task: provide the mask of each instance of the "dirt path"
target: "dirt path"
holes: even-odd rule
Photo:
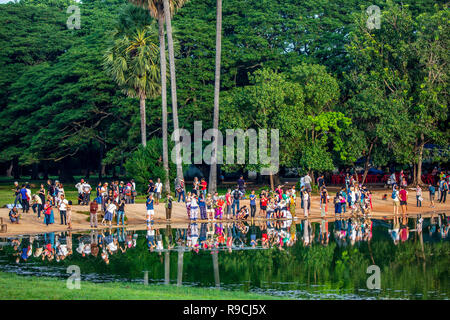
[[[66,231],[68,226],[60,225],[60,219],[58,210],[54,210],[55,220],[55,224],[46,226],[43,221],[42,214],[40,221],[30,208],[30,214],[23,213],[19,224],[11,224],[8,217],[9,209],[3,208],[0,211],[0,216],[7,225],[7,233],[0,233],[0,237],[23,234],[30,234],[57,231]],[[425,198],[420,209],[416,207],[416,201],[415,192],[409,192],[408,203],[408,213],[409,217],[414,217],[420,212],[424,217],[443,212],[450,214],[450,203],[442,204],[436,203],[435,208],[430,208],[430,204],[428,200],[428,194],[425,192]],[[373,191],[373,208],[372,217],[381,219],[393,217],[393,208],[392,201],[388,190]],[[144,229],[146,224],[145,218],[146,214],[145,204],[131,204],[126,206],[125,210],[128,221],[126,223],[128,229]],[[73,231],[80,231],[89,229],[89,207],[74,205],[72,211],[72,227]],[[184,226],[189,222],[186,210],[184,203],[174,203],[171,222],[173,228]],[[155,214],[154,221],[156,227],[164,227],[167,223],[165,217],[165,209],[164,204],[159,204],[155,209]],[[310,215],[309,217],[311,221],[320,221],[319,196],[313,196],[312,201]],[[331,203],[326,216],[328,221],[334,221],[334,207]],[[303,211],[300,207],[300,200],[298,197],[296,208],[296,216],[303,219]],[[241,206],[245,205],[249,206],[249,200],[241,200]],[[259,215],[259,204],[256,215],[256,220],[264,220]],[[383,194],[388,194],[388,200],[382,200]],[[100,225],[99,228],[107,228]],[[398,212],[402,213],[400,207]]]

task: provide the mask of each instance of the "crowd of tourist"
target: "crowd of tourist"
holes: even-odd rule
[[[334,214],[338,219],[348,212],[353,216],[369,217],[373,209],[372,191],[358,182],[356,175],[346,173],[343,186],[334,194],[329,194],[324,175],[318,175],[314,185],[309,173],[300,178],[299,184],[291,186],[279,185],[274,190],[260,189],[258,196],[254,189],[246,196],[247,184],[242,176],[237,181],[236,186],[220,196],[217,192],[212,194],[208,192],[208,184],[204,178],[194,178],[191,191],[185,184],[184,180],[175,179],[175,199],[169,193],[163,198],[163,185],[159,177],[155,182],[150,178],[146,191],[146,218],[147,224],[154,220],[155,206],[164,201],[167,222],[171,220],[173,201],[185,202],[187,217],[190,221],[203,220],[214,221],[223,219],[244,220],[257,218],[270,219],[296,219],[296,207],[299,199],[302,214],[306,218],[310,216],[313,185],[317,187],[319,196],[318,207],[322,218],[329,214],[330,208],[334,208]],[[125,205],[134,203],[137,195],[136,185],[133,179],[125,183],[124,181],[99,182],[96,187],[92,187],[87,180],[81,179],[75,186],[78,192],[77,203],[82,206],[89,206],[91,228],[98,228],[99,213],[102,213],[101,224],[111,226],[114,218],[117,224],[125,225]],[[31,209],[47,226],[55,223],[55,214],[59,214],[59,223],[72,228],[72,201],[67,200],[62,182],[48,180],[46,185],[42,184],[37,192],[32,194],[29,182],[21,185],[16,181],[13,189],[15,198],[9,214],[12,223],[20,223],[20,208],[23,214],[29,213]],[[412,188],[407,188],[406,176],[401,172],[397,175],[393,172],[387,183],[392,189],[393,216],[398,216],[400,207],[403,219],[407,218],[407,209],[408,189],[416,192],[416,207],[421,207],[424,200],[424,189],[418,184]],[[435,202],[446,203],[450,175],[441,172],[436,186],[430,184],[428,187],[430,207],[435,207]],[[240,205],[247,196],[249,201],[249,205]],[[388,193],[382,198],[387,201]],[[300,189],[297,193],[297,185]]]

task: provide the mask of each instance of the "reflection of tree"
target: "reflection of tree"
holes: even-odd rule
[[[254,249],[223,251],[217,252],[217,273],[220,277],[221,288],[230,284],[243,284],[241,290],[248,290],[255,287],[288,290],[305,289],[304,284],[320,284],[320,290],[326,291],[332,289],[354,292],[358,288],[366,288],[366,269],[372,262],[368,243],[363,241],[358,245],[340,248],[333,240],[326,246],[316,243],[306,247],[299,241],[281,251],[275,248],[269,249]],[[100,257],[95,258],[91,255],[84,257],[76,252],[63,261],[44,261],[31,257],[24,264],[33,263],[37,265],[58,266],[79,265],[83,274],[116,275],[126,279],[143,279],[143,271],[147,270],[150,283],[171,277],[187,283],[195,283],[201,286],[214,286],[217,282],[214,276],[214,257],[209,250],[178,252],[181,247],[177,246],[169,253],[149,252],[143,232],[138,232],[137,247],[128,249],[125,253],[119,252],[110,256],[110,264],[106,265]],[[428,298],[432,297],[427,291],[449,292],[450,278],[447,273],[450,262],[450,241],[429,242],[423,241],[423,248],[419,237],[417,241],[412,238],[396,246],[388,237],[372,240],[370,244],[373,257],[381,271],[381,288],[391,288],[391,292],[381,291],[380,295],[394,297],[404,297],[404,292],[396,293],[395,290],[402,290]],[[29,243],[25,238],[15,251],[12,246],[6,246],[0,252],[1,260],[11,263],[15,261],[13,255]],[[73,235],[74,247],[78,242],[80,237],[86,238],[85,235]],[[424,256],[428,266],[423,268]],[[164,236],[171,236],[165,234],[166,230],[161,230]],[[161,258],[166,258],[168,265]]]

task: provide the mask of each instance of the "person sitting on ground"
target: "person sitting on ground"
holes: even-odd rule
[[[9,215],[9,216],[11,223],[14,223],[19,224],[19,214],[16,207],[14,207],[10,210]]]
[[[243,206],[240,210],[238,214],[238,219],[247,219],[249,215],[249,211],[247,207],[245,206]]]

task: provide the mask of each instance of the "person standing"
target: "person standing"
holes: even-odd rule
[[[430,203],[430,207],[433,208],[434,208],[435,189],[435,187],[431,184],[429,184],[429,191]]]
[[[41,184],[40,187],[38,194],[41,199],[42,207],[41,206],[42,210],[45,203],[46,195],[46,191],[43,184]]]
[[[20,190],[21,199],[22,211],[23,209],[22,213],[28,212],[29,203],[28,201],[27,194],[27,190],[25,184],[23,184],[21,189]]]
[[[84,179],[81,179],[80,182],[79,182],[74,186],[77,188],[78,194],[78,205],[80,205],[83,201],[83,191]]]
[[[407,212],[407,197],[408,193],[404,186],[402,186],[400,191],[399,194],[400,201],[400,205],[402,209],[402,213],[403,219],[405,219],[405,215]]]
[[[319,176],[317,180],[317,184],[319,189],[320,190],[322,186],[325,186],[325,181],[324,176],[323,174]]]
[[[133,204],[135,203],[135,199],[137,195],[136,186],[134,179],[131,179],[131,189],[132,187],[131,203]]]
[[[261,216],[266,217],[267,211],[268,200],[264,191],[263,191],[260,196],[260,215],[263,215]]]
[[[117,208],[116,203],[115,201],[111,201],[109,205],[107,206],[105,215],[104,220],[109,223],[110,228],[112,226],[112,222],[115,212]]]
[[[320,203],[321,215],[322,217],[326,215],[326,213],[328,210],[328,194],[327,190],[324,185],[321,189],[320,194]]]
[[[169,221],[171,220],[172,207],[173,199],[171,195],[169,194],[168,193],[165,206],[166,210],[166,220]],[[202,218],[203,220],[203,215]]]
[[[147,190],[147,194],[149,194],[149,195],[154,193],[155,186],[152,179],[149,179],[148,189]]]
[[[440,198],[439,203],[445,203],[446,199],[447,191],[448,193],[449,188],[448,181],[447,183],[446,178],[444,174],[440,182],[440,194],[441,194]]]
[[[90,201],[90,195],[92,188],[88,182],[87,180],[82,186],[83,196],[82,204],[84,205],[88,205]]]
[[[309,173],[308,172],[304,178],[305,189],[306,188],[309,192],[311,189],[311,182],[312,180],[310,176],[309,177]]]
[[[398,187],[396,184],[392,193],[393,205],[393,211],[394,217],[398,215],[398,209],[400,205],[400,197]]]
[[[240,177],[237,182],[238,187],[240,192],[243,194],[245,194],[245,189],[246,183],[244,179],[243,180],[243,176],[240,176]]]
[[[303,192],[302,199],[303,197],[304,207],[303,205],[304,213],[304,217],[308,217],[309,210],[308,207],[309,198],[309,194],[306,188],[305,188]]]
[[[156,205],[158,205],[160,201],[161,197],[162,189],[163,186],[160,180],[160,178],[158,178],[156,184],[155,183],[156,200]]]
[[[39,218],[40,220],[40,216],[42,208],[42,201],[40,196],[36,194],[33,197],[33,203],[32,208],[34,213],[38,212],[37,213],[38,220]]]
[[[182,179],[178,179],[177,177],[176,181],[175,188],[178,195],[178,202],[180,202],[182,196],[183,202],[186,202],[185,196],[184,185],[184,180]]]
[[[54,220],[52,208],[51,196],[48,196],[48,198],[47,202],[44,207],[44,222],[47,226],[54,223]]]
[[[200,187],[201,185],[201,190],[205,197],[207,194],[207,183],[205,179],[203,177],[201,180]]]
[[[255,217],[256,209],[256,197],[255,190],[252,190],[249,198],[250,200],[250,206],[251,218],[253,219]]]
[[[18,201],[22,206],[21,201],[21,192],[20,194],[21,187],[20,189],[19,184],[16,180],[14,183],[14,188],[12,189],[14,192],[14,207],[16,207]]]
[[[154,201],[153,196],[151,193],[148,197],[147,195],[146,205],[147,213],[147,219],[146,219],[148,223],[153,220],[154,212]]]
[[[67,220],[68,230],[71,230],[72,228],[72,214],[71,210],[72,206],[72,201],[70,200],[68,201],[67,210]]]
[[[417,207],[421,207],[422,205],[422,199],[423,201],[422,194],[422,188],[417,184],[415,189],[416,193],[416,205]]]
[[[231,193],[231,189],[228,189],[226,195],[225,194],[226,206],[226,211],[227,219],[230,219],[231,209],[232,204]]]
[[[65,199],[65,195],[63,194],[61,194],[59,205],[60,218],[61,220],[61,225],[67,225],[67,214],[66,216],[68,206],[69,206],[67,199]]]
[[[232,193],[233,203],[232,202],[233,217],[235,217],[236,213],[236,211],[239,212],[239,208],[240,196],[241,194],[238,188],[238,186],[237,185],[235,189]]]
[[[200,194],[198,198],[198,202],[200,211],[200,217],[202,220],[206,220],[207,218],[206,204],[205,200],[206,200],[203,194]]]
[[[120,199],[118,204],[117,215],[117,226],[119,226],[119,223],[121,219],[122,221],[122,226],[124,226],[125,216],[125,199],[123,195],[119,197],[121,198]]]
[[[98,204],[95,198],[90,204],[90,225],[92,229],[94,227],[97,228],[98,218],[97,220]]]
[[[200,183],[197,177],[194,177],[193,184],[193,186],[192,193],[198,196],[199,196],[199,187]]]

